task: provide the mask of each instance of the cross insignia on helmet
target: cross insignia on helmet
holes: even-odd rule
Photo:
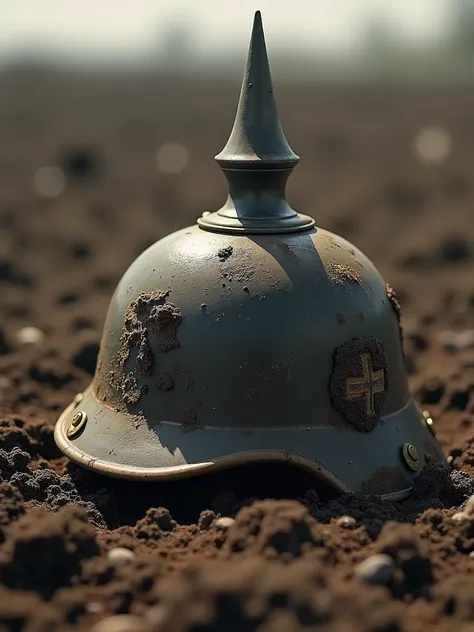
[[[382,407],[385,400],[388,388],[387,368],[388,364],[384,345],[382,341],[374,337],[362,336],[350,340],[336,349],[334,357],[334,365],[330,383],[330,393],[333,406],[342,414],[346,421],[359,431],[369,432],[375,428],[381,417]]]
[[[374,403],[375,394],[384,392],[385,388],[385,382],[383,369],[374,372],[370,354],[366,353],[360,355],[363,371],[363,375],[359,377],[348,377],[346,380],[346,394],[348,398],[356,398],[364,396],[366,400],[366,405],[367,415],[371,417],[375,414],[375,401]]]

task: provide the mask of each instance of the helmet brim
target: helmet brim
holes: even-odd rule
[[[149,423],[144,418],[113,409],[97,399],[90,388],[85,391],[82,400],[73,402],[63,413],[56,424],[54,436],[59,449],[74,462],[98,473],[124,479],[143,481],[157,481],[184,478],[255,462],[282,462],[300,467],[313,474],[337,493],[361,492],[395,500],[408,496],[417,471],[410,469],[404,461],[402,447],[408,443],[414,446],[419,456],[419,470],[429,462],[443,462],[444,456],[439,445],[421,418],[416,404],[411,400],[399,411],[383,418],[375,430],[369,433],[358,432],[349,427],[341,430],[330,426],[305,426],[282,428],[242,430],[225,427],[208,427],[185,430],[181,424],[170,422]],[[73,417],[80,411],[87,415],[87,421],[75,436],[67,436]]]

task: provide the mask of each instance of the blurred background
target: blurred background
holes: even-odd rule
[[[226,143],[235,115],[254,11],[261,9],[281,120],[290,144],[302,159],[288,183],[288,199],[300,211],[314,216],[318,224],[343,235],[367,253],[399,293],[407,318],[430,325],[437,322],[462,323],[474,305],[469,289],[474,233],[472,176],[474,160],[474,0],[331,0],[270,0],[224,3],[217,0],[119,0],[17,0],[0,2],[0,315],[5,328],[37,327],[44,333],[55,332],[58,348],[79,336],[99,337],[110,296],[125,269],[141,251],[163,235],[193,222],[204,211],[221,207],[226,195],[225,180],[212,158]],[[95,361],[93,344],[88,365],[89,371]]]
[[[251,0],[244,0],[224,6],[217,0],[158,2],[154,0],[122,0],[118,3],[107,0],[18,0],[2,3],[0,10],[1,37],[0,42],[1,65],[6,68],[31,67],[51,67],[81,70],[128,69],[188,75],[233,75],[240,70],[243,46],[248,34],[250,18],[257,5]],[[470,66],[474,52],[474,3],[470,0],[402,0],[390,4],[382,0],[335,0],[329,4],[321,0],[297,0],[291,3],[263,0],[257,7],[264,11],[276,76],[296,83],[320,80],[358,80],[377,77],[387,80],[412,78],[420,81],[434,78],[451,81],[470,76]]]

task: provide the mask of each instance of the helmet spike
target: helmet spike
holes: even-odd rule
[[[216,232],[251,233],[283,233],[307,230],[313,227],[315,222],[312,218],[297,213],[285,200],[285,189],[287,178],[300,159],[290,148],[281,126],[274,96],[261,16],[258,10],[255,15],[246,66],[235,121],[225,148],[214,158],[223,170],[229,184],[229,194],[225,205],[215,213],[205,212],[197,222],[201,228]]]
[[[260,10],[255,15],[246,66],[234,125],[226,146],[214,159],[223,167],[238,168],[258,167],[285,166],[291,167],[298,163],[299,158],[290,148],[281,126],[275,100]]]

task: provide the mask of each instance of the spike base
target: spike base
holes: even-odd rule
[[[287,218],[240,218],[236,216],[223,215],[219,212],[205,212],[197,221],[198,226],[205,230],[222,233],[255,234],[266,234],[291,233],[309,230],[315,226],[315,220],[309,216],[301,214],[297,214]]]

